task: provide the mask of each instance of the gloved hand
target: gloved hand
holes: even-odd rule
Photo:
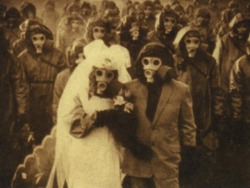
[[[100,111],[96,112],[96,116],[95,123],[94,123],[96,127],[101,127],[106,125],[110,125],[111,123],[111,125],[115,124],[117,119],[119,116],[119,111],[117,110],[110,109],[112,110],[108,110]]]

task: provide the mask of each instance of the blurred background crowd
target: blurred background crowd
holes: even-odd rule
[[[27,154],[31,153],[34,147],[40,144],[45,136],[49,134],[52,128],[56,123],[56,114],[59,100],[69,77],[74,69],[84,57],[83,47],[94,40],[102,39],[106,45],[119,44],[128,49],[131,60],[131,66],[128,70],[132,78],[136,78],[136,71],[135,62],[142,47],[152,41],[162,43],[173,57],[173,61],[180,76],[176,78],[190,86],[193,99],[195,120],[197,127],[197,168],[185,168],[181,175],[181,187],[250,187],[249,147],[250,133],[250,39],[249,35],[250,27],[250,2],[243,0],[142,0],[96,0],[92,1],[72,0],[33,0],[27,1],[1,0],[0,5],[0,112],[0,187],[9,187],[17,167],[24,159]],[[45,185],[46,179],[38,175],[44,174],[43,169],[38,169],[33,178],[22,177],[26,181],[30,180],[31,187]],[[186,77],[181,76],[185,71],[190,71],[192,82]],[[183,40],[188,32],[191,40]],[[192,66],[193,62],[200,62],[199,66]]]

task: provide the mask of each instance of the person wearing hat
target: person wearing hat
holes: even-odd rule
[[[87,29],[86,27],[85,38],[86,42],[89,43],[93,41],[98,39],[105,40],[107,38],[106,36],[109,31],[109,27],[107,26],[110,26],[101,19],[98,19],[88,24]]]
[[[37,10],[35,5],[29,2],[25,1],[24,1],[21,6],[20,11],[22,15],[22,16],[25,20],[27,19],[31,19],[41,22],[39,23],[43,23],[43,20],[41,18],[37,17]]]
[[[134,109],[136,113],[136,117],[138,122],[137,137],[143,144],[150,147],[153,153],[151,158],[143,160],[136,158],[129,150],[125,150],[124,159],[121,165],[122,170],[126,175],[123,187],[136,188],[134,187],[149,188],[153,187],[158,188],[168,187],[179,188],[179,166],[181,159],[180,152],[191,150],[196,144],[196,124],[195,126],[192,105],[192,101],[189,89],[187,85],[175,80],[174,74],[168,74],[172,72],[173,62],[172,57],[163,44],[152,42],[143,47],[137,59],[136,66],[137,79],[125,84],[125,88],[134,100]]]
[[[226,122],[224,126],[225,130],[229,131],[231,122],[231,113],[232,113],[230,105],[230,100],[231,102],[229,89],[230,83],[230,73],[237,59],[245,54],[246,54],[246,49],[247,41],[250,29],[249,25],[250,21],[249,17],[242,13],[239,13],[234,16],[229,25],[230,27],[230,32],[225,35],[220,39],[218,39],[215,50],[214,50],[213,54],[219,67],[220,77],[221,82],[220,87],[223,93],[222,96],[225,102],[223,106],[224,106],[224,116]],[[225,139],[229,139],[229,134],[225,132]],[[225,144],[230,142],[227,140],[225,140]]]
[[[0,75],[0,95],[1,99],[0,104],[0,150],[1,154],[0,159],[0,187],[10,187],[10,182],[16,167],[19,162],[20,158],[26,151],[23,145],[19,148],[18,148],[16,153],[13,148],[18,144],[19,144],[20,133],[23,127],[27,122],[27,110],[28,88],[24,70],[18,59],[9,52],[8,51],[8,42],[5,37],[5,32],[3,26],[0,29],[0,55],[1,61],[0,68],[1,66]]]
[[[127,48],[130,54],[131,60],[131,64],[132,64],[130,69],[129,72],[130,73],[132,78],[134,78],[136,77],[135,70],[135,63],[136,59],[138,56],[140,51],[145,44],[149,42],[146,38],[147,36],[147,30],[140,26],[138,21],[135,17],[129,16],[127,16],[125,20],[121,23],[120,28],[120,44]]]
[[[81,6],[81,15],[84,21],[85,25],[87,24],[90,17],[91,17],[91,13],[92,9],[91,8],[91,4],[88,2],[84,1]]]
[[[231,101],[233,121],[233,133],[236,141],[240,147],[243,155],[243,160],[237,158],[240,162],[240,166],[237,162],[237,167],[233,169],[235,171],[239,170],[240,174],[241,185],[245,187],[250,187],[249,180],[249,173],[246,171],[249,170],[250,158],[249,154],[250,142],[250,108],[249,110],[250,102],[250,34],[247,41],[246,50],[246,54],[240,57],[235,63],[231,71],[230,76],[230,91],[232,99]]]
[[[178,24],[178,22],[179,16],[171,9],[163,9],[159,16],[158,15],[154,30],[148,33],[147,39],[150,41],[159,42],[166,46],[168,50],[172,51],[170,52],[173,53],[174,51],[173,42],[175,38],[177,33],[180,29],[182,26]]]
[[[186,26],[179,31],[174,42],[175,48],[176,48],[175,61],[178,72],[178,80],[188,85],[189,85],[191,94],[192,95],[194,116],[197,127],[197,144],[196,151],[199,157],[192,166],[188,166],[190,159],[186,158],[189,156],[183,156],[182,167],[182,174],[183,182],[192,185],[191,187],[209,187],[214,183],[213,174],[213,163],[215,159],[215,151],[218,147],[218,142],[216,137],[217,131],[215,122],[213,120],[218,117],[222,117],[222,110],[219,108],[223,105],[219,95],[219,72],[214,58],[206,52],[202,47],[200,30],[194,27]],[[188,182],[188,178],[190,178]]]
[[[201,39],[204,46],[206,46],[207,50],[210,54],[213,52],[215,45],[216,37],[213,31],[213,29],[211,23],[210,24],[211,19],[211,15],[208,9],[206,8],[200,8],[196,10],[194,19],[189,25],[196,27],[200,30],[201,35]]]
[[[35,144],[39,144],[42,140],[45,135],[49,133],[53,125],[52,120],[52,103],[54,82],[57,74],[65,67],[65,60],[64,56],[61,51],[53,47],[53,36],[50,30],[45,26],[38,22],[28,24],[25,33],[25,40],[27,45],[27,49],[22,52],[18,57],[19,60],[24,67],[29,86],[28,113],[28,122],[31,127],[31,129],[34,133],[35,140]]]
[[[155,30],[154,29],[156,21],[156,17],[154,13],[154,4],[153,2],[149,0],[145,0],[143,3],[144,19],[144,20],[147,25],[149,31]]]
[[[56,11],[55,2],[51,0],[47,0],[44,5],[44,11],[42,13],[43,24],[47,26],[52,32],[54,36],[56,35],[57,31],[57,26],[59,22],[60,18],[60,16],[57,10]]]
[[[5,29],[5,34],[9,44],[9,50],[12,51],[14,42],[20,38],[21,36],[21,31],[19,27],[23,20],[19,11],[15,7],[12,7],[8,8],[4,15],[5,25],[6,31]]]

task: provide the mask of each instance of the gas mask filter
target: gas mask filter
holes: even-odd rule
[[[40,33],[32,35],[31,39],[34,46],[37,54],[41,54],[43,51],[43,47],[45,43],[46,39],[46,36],[44,35],[45,34]]]
[[[95,26],[92,31],[93,31],[93,37],[95,40],[99,39],[103,39],[103,38],[105,34],[105,28],[99,26]]]
[[[162,64],[162,60],[160,58],[154,57],[144,57],[142,60],[142,64],[144,72],[144,76],[145,76],[147,82],[150,83],[154,83],[155,79],[155,75],[157,71],[160,67]]]
[[[132,40],[135,41],[139,39],[139,27],[137,22],[135,22],[131,24],[131,29],[129,30]]]

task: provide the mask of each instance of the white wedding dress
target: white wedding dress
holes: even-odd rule
[[[47,188],[52,188],[56,176],[58,188],[63,188],[65,181],[69,188],[121,188],[123,175],[120,169],[120,164],[122,156],[122,151],[121,147],[117,145],[110,131],[105,127],[93,129],[91,133],[83,138],[76,138],[70,135],[70,127],[75,119],[81,118],[84,113],[90,115],[96,111],[104,110],[113,108],[114,102],[110,99],[93,96],[89,99],[89,75],[92,70],[92,63],[87,61],[81,63],[75,70],[69,80],[59,103],[56,130],[56,150],[54,163],[47,186]],[[130,80],[130,77],[127,72],[125,67],[122,67],[119,72],[119,80],[122,82],[126,82]],[[98,62],[98,60],[93,61],[93,59],[87,58],[94,62]],[[116,48],[120,51],[120,46]]]

